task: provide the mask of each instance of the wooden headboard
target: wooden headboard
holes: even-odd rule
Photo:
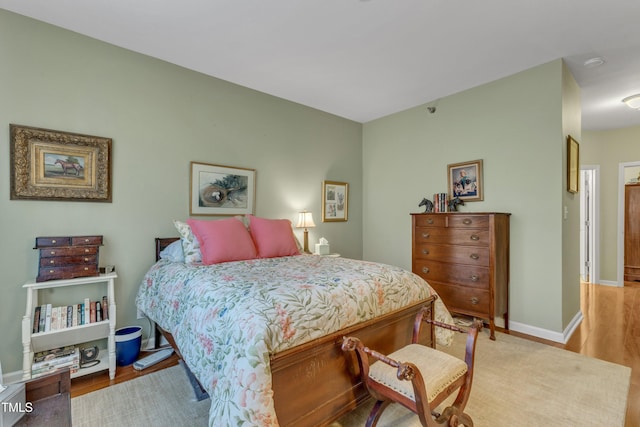
[[[163,250],[172,243],[177,240],[179,240],[179,237],[171,237],[169,238],[155,238],[156,256],[156,260],[157,262],[160,258],[160,252]]]

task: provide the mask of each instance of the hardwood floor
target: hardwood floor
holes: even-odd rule
[[[581,288],[581,308],[584,318],[582,322],[566,345],[560,344],[513,332],[512,335],[534,340],[603,360],[631,367],[632,370],[625,427],[640,427],[640,283],[626,282],[624,288],[582,283]],[[170,358],[143,371],[136,371],[130,366],[117,368],[116,379],[111,381],[106,372],[72,379],[71,396],[74,397],[151,373],[177,364],[178,360],[175,354]]]
[[[75,397],[113,385],[131,380],[178,364],[178,356],[174,353],[171,357],[142,371],[133,370],[133,365],[122,367],[117,367],[115,380],[109,380],[108,371],[104,371],[93,374],[75,378],[71,382],[71,398]],[[141,352],[140,357],[143,357],[151,353],[145,352]]]

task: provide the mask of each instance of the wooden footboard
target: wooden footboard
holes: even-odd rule
[[[271,356],[271,368],[275,408],[280,426],[287,427],[325,426],[352,410],[369,396],[360,379],[358,367],[352,353],[343,353],[341,349],[343,336],[355,336],[382,352],[388,354],[410,343],[415,315],[422,306],[433,306],[434,296],[426,300],[389,314],[342,330],[335,333]],[[426,345],[436,345],[433,327],[426,323],[422,327],[421,342]],[[162,334],[181,357],[179,350],[172,335],[156,326],[158,331]]]

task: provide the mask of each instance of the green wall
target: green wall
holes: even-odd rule
[[[310,246],[323,236],[329,240],[332,250],[354,258],[362,257],[362,125],[344,119],[210,77],[1,10],[0,12],[0,151],[1,182],[0,189],[0,269],[3,273],[0,283],[0,358],[5,373],[22,370],[21,322],[27,299],[21,285],[37,275],[37,252],[33,250],[36,236],[98,234],[105,235],[100,255],[102,265],[115,264],[119,277],[116,284],[117,327],[147,323],[137,320],[134,299],[139,281],[153,261],[153,237],[177,235],[171,220],[189,217],[189,161],[194,161],[256,169],[257,181],[256,215],[295,220],[300,209],[312,210],[318,227],[310,230]],[[113,138],[113,203],[21,201],[9,201],[9,123]],[[349,221],[344,223],[321,223],[321,182],[326,179],[350,183]],[[77,299],[85,298],[80,290]]]
[[[585,131],[580,145],[581,163],[587,165],[600,165],[600,204],[599,208],[600,222],[600,280],[612,284],[617,282],[618,234],[619,180],[619,167],[620,163],[640,162],[640,126],[606,131]]]
[[[579,113],[579,94],[560,59],[497,81],[444,98],[428,105],[437,107],[433,115],[423,105],[367,123],[363,129],[364,199],[363,238],[364,258],[411,268],[411,233],[409,212],[419,212],[419,200],[447,190],[447,164],[484,159],[484,201],[467,203],[460,211],[511,212],[511,242],[510,319],[512,328],[552,339],[562,339],[562,331],[579,311],[579,281],[577,256],[563,257],[572,250],[578,255],[579,239],[568,241],[563,237],[574,235],[564,227],[578,229],[579,204],[566,195],[566,129],[575,129],[575,118]],[[570,214],[567,221],[563,221],[563,207],[567,203]],[[576,96],[578,100],[578,113],[569,111],[576,108]],[[571,116],[563,121],[563,113]]]

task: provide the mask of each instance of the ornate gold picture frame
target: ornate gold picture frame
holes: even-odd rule
[[[30,200],[112,202],[111,172],[112,168],[112,140],[108,138],[10,124],[10,163],[11,173],[10,186],[10,200]]]

